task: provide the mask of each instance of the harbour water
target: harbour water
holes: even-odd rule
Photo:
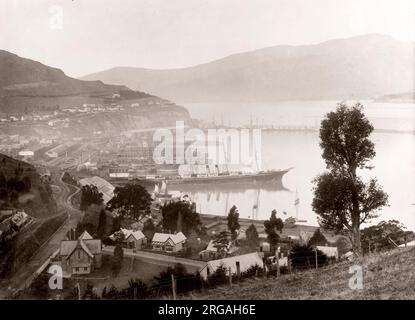
[[[202,213],[226,215],[232,205],[236,205],[239,209],[241,217],[267,219],[274,207],[282,217],[297,216],[294,202],[297,192],[300,202],[298,209],[299,218],[307,220],[307,224],[317,225],[317,218],[311,207],[312,195],[312,180],[316,175],[325,170],[325,165],[322,159],[317,131],[263,131],[262,136],[262,168],[267,169],[282,169],[295,167],[283,177],[283,187],[270,188],[252,187],[245,189],[235,185],[212,188],[201,186],[190,186],[185,190],[198,204],[198,208]],[[405,104],[364,102],[365,112],[374,125],[376,130],[389,130],[402,132],[373,132],[372,139],[376,146],[377,156],[372,160],[373,169],[360,172],[365,179],[376,177],[389,196],[389,206],[382,209],[378,218],[372,221],[397,219],[410,229],[415,230],[415,135],[407,132],[415,129],[415,104]],[[256,104],[237,109],[238,104],[227,106],[225,115],[223,104],[185,104],[193,117],[205,120],[223,121],[225,124],[242,125],[249,123],[250,119],[258,117],[259,124],[287,127],[317,127],[325,113],[335,109],[336,101],[308,102],[303,101],[268,104]],[[264,121],[260,118],[264,114]]]

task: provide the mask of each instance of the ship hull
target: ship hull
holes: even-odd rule
[[[282,186],[282,177],[290,170],[288,169],[286,170],[270,171],[266,172],[262,172],[255,174],[226,175],[220,176],[200,177],[178,178],[177,179],[171,178],[136,179],[133,180],[143,185],[148,186],[153,186],[162,182],[162,181],[166,181],[169,186],[182,185],[195,185],[218,184],[224,185],[227,184],[233,185],[238,184],[245,184],[249,185],[252,184],[256,185],[275,183]],[[119,180],[121,179],[111,180],[115,184],[121,184],[126,183],[127,179]]]

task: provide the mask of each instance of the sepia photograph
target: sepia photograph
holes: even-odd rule
[[[257,300],[415,300],[415,1],[407,0],[0,0],[0,300],[157,300],[153,316],[258,315]]]

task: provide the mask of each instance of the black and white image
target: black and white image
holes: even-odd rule
[[[81,0],[0,0],[0,300],[304,300],[415,299],[415,1],[409,0]]]

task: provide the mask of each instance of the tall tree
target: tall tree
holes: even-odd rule
[[[280,238],[277,232],[277,231],[281,232],[283,228],[284,225],[282,219],[276,217],[277,213],[275,209],[271,212],[271,216],[269,220],[264,221],[265,232],[267,235],[267,237],[271,247],[275,250]]]
[[[101,239],[105,237],[106,233],[106,220],[107,220],[105,208],[100,211],[98,224],[97,231],[97,237]]]
[[[128,184],[122,187],[116,187],[114,191],[114,197],[108,202],[107,207],[111,210],[116,210],[120,213],[121,217],[127,216],[134,219],[138,220],[140,217],[150,213],[150,208],[152,200],[150,195],[144,187],[138,184]]]
[[[238,230],[240,228],[239,219],[239,213],[237,208],[234,204],[230,210],[227,219],[227,224],[228,228],[231,233],[233,239],[236,239],[237,235],[236,230]]]
[[[90,205],[95,204],[99,205],[103,203],[103,195],[98,189],[95,185],[86,185],[81,188],[81,195],[80,208],[82,211],[86,211]]]
[[[114,249],[113,264],[112,266],[114,275],[117,276],[121,270],[123,262],[124,252],[123,248],[122,248],[121,244],[118,243],[115,247]]]
[[[185,235],[189,235],[192,230],[199,231],[201,224],[199,214],[195,210],[194,206],[187,202],[183,201],[173,201],[165,204],[162,208],[162,224],[163,228],[167,231],[173,232],[177,232],[182,231]]]
[[[310,239],[308,241],[308,245],[311,246],[325,246],[328,242],[326,238],[322,233],[319,227],[314,233]]]
[[[258,245],[259,239],[258,233],[256,228],[254,224],[252,224],[247,228],[246,233],[246,237],[249,244],[254,246]]]
[[[277,218],[277,212],[274,208],[274,210],[272,210],[270,220],[269,220],[271,224],[277,231],[282,232],[282,230],[284,226],[284,224],[281,218]]]
[[[7,180],[5,175],[2,170],[1,172],[0,170],[0,188],[6,188],[7,186]]]
[[[315,185],[313,189],[314,197],[312,204],[313,209],[318,215],[319,224],[325,228],[339,231],[347,229],[353,246],[353,250],[356,255],[361,255],[360,225],[377,216],[377,211],[388,203],[388,196],[378,184],[375,178],[366,183],[357,174],[357,169],[372,169],[367,164],[375,155],[374,143],[368,138],[373,130],[373,126],[365,116],[363,112],[363,106],[358,103],[349,108],[346,104],[339,104],[336,111],[328,113],[322,121],[320,131],[320,145],[323,151],[322,156],[329,171],[317,176],[313,181]]]
[[[147,239],[151,240],[153,238],[154,234],[156,231],[156,227],[154,224],[153,220],[150,219],[146,221],[145,220],[142,231],[144,235],[145,235]]]

